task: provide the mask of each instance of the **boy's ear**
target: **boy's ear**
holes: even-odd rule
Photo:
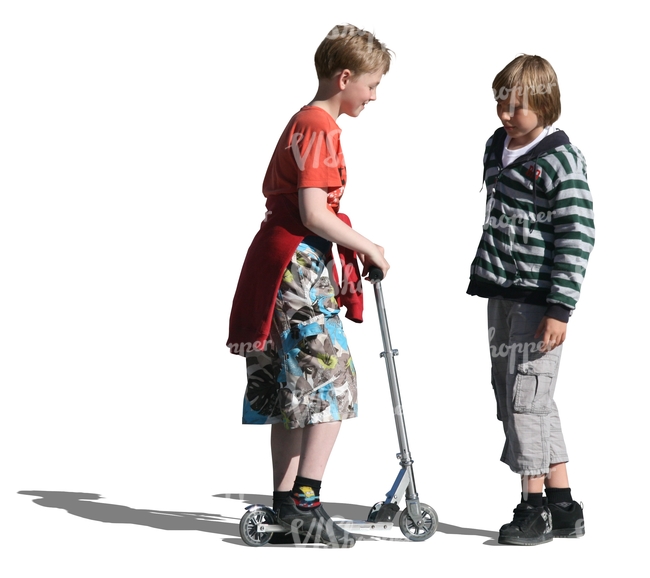
[[[352,78],[353,74],[349,69],[343,69],[338,75],[338,86],[340,90],[344,90],[347,85]]]

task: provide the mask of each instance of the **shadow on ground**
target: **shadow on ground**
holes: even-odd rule
[[[140,525],[162,530],[185,531],[199,531],[217,534],[223,537],[223,541],[237,545],[243,545],[238,528],[240,518],[213,513],[137,509],[122,505],[99,501],[105,499],[98,493],[32,490],[22,490],[19,494],[35,497],[34,503],[43,507],[62,509],[72,515],[91,520],[106,523]],[[355,520],[365,520],[371,507],[354,504],[325,502],[324,506],[331,516]],[[437,532],[459,535],[478,536],[488,538],[485,545],[496,545],[498,534],[494,532],[439,523]],[[267,495],[232,493],[221,493],[213,497],[231,499],[248,504],[272,504],[272,497]],[[409,541],[405,538],[399,539],[360,535],[360,540],[392,540]]]

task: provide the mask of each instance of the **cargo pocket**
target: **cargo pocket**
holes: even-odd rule
[[[556,371],[557,359],[550,356],[540,359],[523,363],[518,366],[514,389],[514,413],[523,413],[543,415],[550,413],[552,405],[552,387]]]

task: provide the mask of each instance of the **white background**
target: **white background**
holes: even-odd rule
[[[5,2],[0,12],[0,257],[3,557],[3,576],[219,576],[229,567],[261,575],[352,573],[356,567],[388,576],[413,565],[454,576],[500,576],[504,570],[612,571],[633,577],[645,542],[644,484],[647,458],[647,349],[646,250],[648,199],[646,146],[647,36],[638,3],[622,1],[606,5],[572,1],[514,4],[479,2],[446,3],[333,1],[320,5],[282,0],[268,4],[182,1]],[[248,501],[265,500],[272,491],[267,429],[240,426],[245,366],[225,348],[230,303],[246,249],[265,213],[260,187],[271,152],[289,117],[316,93],[313,52],[332,26],[348,22],[371,30],[397,54],[374,102],[356,119],[340,117],[349,178],[343,206],[360,232],[385,247],[392,270],[383,285],[397,365],[420,498],[437,510],[442,526],[427,543],[363,541],[350,551],[243,547],[236,525]],[[503,439],[490,386],[484,300],[465,295],[469,266],[480,236],[484,199],[481,189],[483,143],[498,125],[490,88],[494,75],[519,53],[541,54],[556,67],[562,92],[561,127],[586,155],[596,211],[597,240],[578,307],[570,325],[557,392],[571,458],[569,473],[574,496],[585,504],[587,537],[533,548],[490,547],[518,500],[519,480],[498,460]],[[366,323],[346,326],[360,379],[360,418],[345,423],[322,486],[331,513],[354,517],[384,497],[397,472],[396,441],[372,293],[367,292]]]

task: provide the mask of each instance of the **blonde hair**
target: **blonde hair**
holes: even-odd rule
[[[336,73],[345,69],[349,70],[354,74],[372,73],[381,70],[386,74],[390,68],[391,52],[371,33],[350,24],[336,26],[332,29],[318,47],[314,57],[317,75],[319,79],[329,79]]]
[[[549,126],[556,122],[561,113],[560,91],[556,74],[549,62],[540,56],[523,54],[517,57],[496,75],[492,84],[493,93],[496,100],[505,100],[515,95],[520,98],[522,105],[538,115],[544,126]]]

